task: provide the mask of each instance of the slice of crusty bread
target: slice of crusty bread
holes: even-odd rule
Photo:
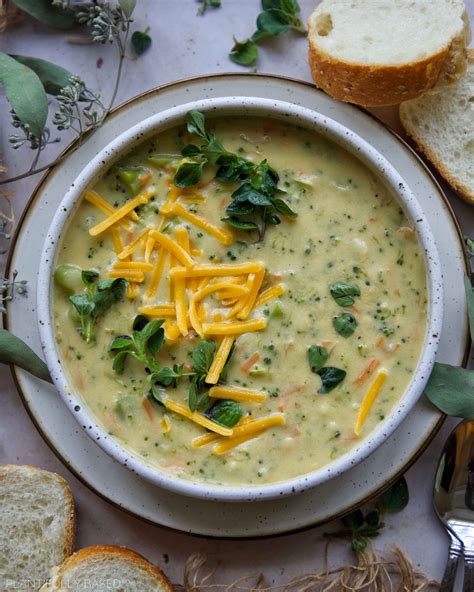
[[[465,70],[465,50],[470,38],[469,23],[463,0],[323,0],[308,19],[309,62],[313,78],[317,86],[339,100],[369,106],[381,106],[395,104],[419,96],[437,84],[452,82]]]
[[[74,502],[68,485],[63,478],[56,474],[33,467],[14,465],[5,465],[0,468],[0,590],[30,591],[38,590],[48,578],[50,569],[64,560],[72,552],[74,535]]]
[[[406,131],[414,140],[420,149],[429,159],[449,183],[469,202],[474,203],[474,49],[469,49],[468,54],[468,67],[465,75],[453,84],[439,89],[435,88],[419,98],[400,104],[400,118]]]
[[[123,547],[109,545],[86,547],[75,553],[53,571],[51,581],[42,587],[41,592],[84,592],[94,590],[114,590],[126,592],[173,592],[173,587],[163,572],[136,553]]]

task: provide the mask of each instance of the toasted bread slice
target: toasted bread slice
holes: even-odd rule
[[[419,96],[437,84],[452,82],[462,74],[465,68],[466,56],[465,50],[470,38],[469,23],[463,0],[323,0],[309,18],[309,62],[313,79],[318,86],[332,96],[343,101],[369,106],[380,106],[396,104]]]
[[[6,465],[0,467],[0,547],[1,551],[0,572],[0,590],[25,590],[31,591],[39,589],[48,578],[50,569],[63,561],[72,552],[74,535],[74,503],[68,484],[57,474],[28,466]]]
[[[468,49],[468,67],[465,75],[453,84],[440,89],[436,88],[419,98],[400,104],[400,119],[408,135],[412,137],[419,148],[429,159],[442,175],[459,193],[467,201],[474,204],[474,49]]]
[[[42,587],[40,592],[84,592],[92,590],[122,590],[128,592],[173,592],[173,587],[162,571],[150,563],[137,553],[123,547],[108,545],[86,547],[75,553],[53,571],[50,582]]]

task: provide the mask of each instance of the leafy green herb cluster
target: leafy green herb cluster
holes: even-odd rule
[[[360,289],[355,283],[336,282],[329,285],[329,290],[336,303],[342,307],[351,307],[355,302],[355,298],[361,295]],[[347,312],[345,312],[333,317],[333,327],[339,335],[346,338],[353,334],[358,324],[354,314]]]
[[[109,350],[114,354],[113,368],[117,374],[123,374],[127,358],[130,356],[143,364],[148,375],[147,379],[150,384],[149,397],[157,403],[163,405],[163,389],[167,387],[176,388],[181,379],[188,377],[189,381],[188,404],[191,411],[199,411],[206,414],[212,419],[230,428],[239,421],[242,415],[242,410],[240,404],[234,401],[226,400],[220,400],[214,403],[208,395],[209,386],[205,384],[205,379],[213,360],[216,349],[215,342],[207,340],[200,341],[192,352],[192,371],[186,371],[183,364],[174,364],[168,367],[161,364],[157,357],[165,339],[163,326],[164,320],[148,320],[144,315],[138,315],[134,320],[132,328],[132,335],[117,336],[112,343]],[[221,375],[221,379],[225,380],[226,372],[232,351]]]
[[[220,140],[212,132],[205,132],[205,116],[201,112],[193,110],[187,114],[187,129],[190,134],[198,136],[202,141],[202,145],[190,144],[184,146],[181,154],[189,160],[180,165],[175,173],[174,184],[178,187],[189,187],[198,183],[201,178],[205,165],[209,163],[217,166],[215,178],[226,184],[241,184],[232,194],[232,201],[226,209],[227,216],[222,219],[226,223],[241,230],[256,230],[262,240],[267,224],[277,225],[281,222],[279,214],[294,219],[297,215],[285,201],[276,195],[283,191],[278,187],[279,175],[265,160],[256,165],[247,159],[226,150]]]
[[[99,274],[94,271],[84,270],[81,274],[82,281],[85,286],[85,292],[74,295],[69,298],[75,309],[78,315],[80,326],[79,333],[88,344],[95,339],[95,334],[94,330],[97,319],[102,316],[116,303],[123,299],[128,281],[122,278],[101,280],[99,282]]]
[[[198,11],[199,14],[203,15],[209,7],[213,8],[217,8],[221,7],[221,0],[197,0],[200,4]]]
[[[380,535],[380,531],[385,525],[383,521],[385,515],[402,511],[407,505],[409,501],[409,493],[407,484],[405,478],[401,477],[398,481],[381,496],[377,500],[374,507],[365,514],[360,508],[356,510],[342,519],[346,529],[333,533],[328,534],[327,536],[341,538],[349,538],[351,542],[352,551],[358,552],[363,551],[367,546],[370,538]]]
[[[308,359],[311,371],[320,376],[322,383],[322,385],[318,391],[321,394],[326,394],[330,392],[340,384],[344,379],[347,373],[343,370],[335,367],[327,367],[325,364],[329,357],[330,353],[326,348],[318,345],[311,345],[308,350]]]
[[[293,30],[303,34],[306,32],[303,24],[299,16],[300,8],[297,0],[262,0],[262,10],[257,18],[256,25],[257,30],[251,37],[243,41],[236,41],[229,55],[231,60],[240,65],[251,65],[258,59],[258,50],[257,43],[269,37],[275,36],[277,37],[286,34],[289,30]]]

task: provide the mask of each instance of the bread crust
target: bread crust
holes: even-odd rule
[[[400,106],[399,113],[400,120],[406,133],[414,142],[417,148],[432,164],[441,175],[465,201],[474,205],[474,194],[471,189],[454,176],[451,172],[431,149],[416,132],[411,126],[405,117],[402,106]],[[474,47],[467,49],[467,58],[470,63],[474,63]]]
[[[15,473],[20,473],[24,472],[28,473],[45,474],[54,478],[63,490],[67,503],[68,520],[67,521],[63,551],[63,555],[64,559],[70,556],[73,550],[76,530],[76,517],[75,506],[72,492],[66,480],[56,473],[48,471],[28,465],[18,465],[9,464],[5,465],[0,465],[0,481]]]
[[[83,548],[76,552],[65,560],[60,567],[55,582],[55,588],[61,589],[62,582],[62,578],[67,570],[91,558],[95,558],[99,557],[105,560],[117,557],[132,563],[146,570],[150,576],[158,580],[165,589],[169,592],[174,592],[174,587],[162,571],[139,554],[125,547],[112,545],[96,545]]]
[[[464,70],[465,62],[466,27],[444,48],[422,60],[398,65],[373,65],[344,62],[333,57],[318,47],[314,40],[319,36],[315,29],[314,18],[310,17],[308,23],[308,60],[312,77],[317,86],[336,99],[369,107],[387,106],[397,104],[419,96],[431,88],[445,75],[450,82],[460,76]]]

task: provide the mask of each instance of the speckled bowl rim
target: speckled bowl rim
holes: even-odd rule
[[[58,207],[47,234],[40,264],[37,303],[39,330],[42,349],[54,383],[67,406],[86,433],[110,456],[140,476],[163,488],[196,498],[224,501],[252,501],[275,498],[303,491],[335,477],[366,458],[395,430],[411,410],[422,393],[432,369],[441,332],[443,311],[443,289],[440,263],[433,235],[415,196],[392,165],[372,146],[348,128],[313,110],[286,102],[262,98],[232,96],[199,100],[174,107],[153,115],[121,134],[94,157],[72,184]],[[355,447],[339,458],[315,471],[287,480],[263,485],[227,486],[189,480],[169,474],[138,456],[107,434],[78,395],[71,391],[56,344],[52,319],[53,272],[58,246],[62,235],[80,202],[84,191],[95,183],[116,160],[150,137],[184,122],[186,114],[191,108],[201,110],[211,117],[255,115],[281,120],[294,125],[299,125],[333,141],[354,155],[379,177],[397,198],[410,221],[415,225],[424,256],[427,275],[428,309],[424,345],[412,378],[400,401],[377,427]]]

